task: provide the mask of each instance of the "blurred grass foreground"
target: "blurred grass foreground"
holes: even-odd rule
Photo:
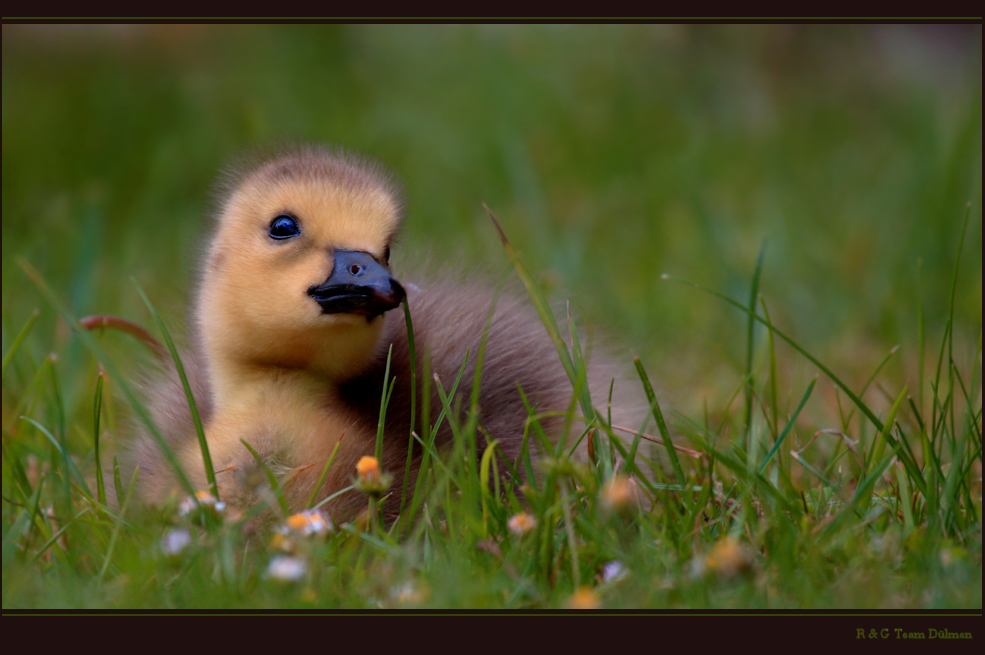
[[[862,25],[816,26],[31,25],[3,24],[2,81],[3,607],[377,606],[586,607],[981,607],[982,50],[980,25]],[[524,263],[552,299],[569,299],[581,321],[640,360],[658,388],[675,438],[707,453],[682,480],[670,473],[650,515],[615,519],[603,509],[613,471],[530,491],[523,502],[466,509],[398,535],[337,533],[307,557],[332,564],[295,587],[271,586],[267,555],[234,559],[250,538],[227,526],[207,528],[187,562],[161,554],[161,517],[136,523],[80,490],[92,469],[96,359],[24,273],[27,262],[75,316],[115,313],[150,329],[155,325],[130,278],[135,277],[171,328],[180,334],[199,254],[210,234],[211,186],[228,159],[256,145],[285,141],[328,142],[383,161],[405,184],[410,216],[393,260],[396,271],[420,258],[505,270],[510,264],[482,207],[492,207]],[[734,307],[692,287],[661,278],[665,272],[736,299],[769,321],[859,395],[863,410],[805,356]],[[136,377],[146,357],[138,343],[108,331],[94,334],[126,376]],[[108,444],[125,437],[125,405],[112,378],[106,382],[102,426]],[[745,466],[785,440],[758,472]],[[389,578],[409,581],[396,592],[379,587]],[[450,565],[430,567],[438,550]],[[471,535],[456,544],[455,527]]]

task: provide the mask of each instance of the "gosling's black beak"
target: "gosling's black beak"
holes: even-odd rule
[[[349,313],[363,315],[370,319],[389,310],[396,308],[406,297],[405,291],[399,282],[392,277],[387,269],[366,252],[337,250],[334,254],[334,268],[329,278],[323,284],[309,288],[308,293],[321,307],[323,313]]]

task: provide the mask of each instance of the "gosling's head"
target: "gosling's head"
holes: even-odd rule
[[[389,249],[404,216],[398,194],[388,176],[375,165],[328,150],[305,148],[267,159],[232,178],[219,211],[218,228],[207,255],[197,313],[207,357],[217,375],[271,367],[307,370],[338,381],[362,372],[376,356],[384,314],[404,301],[405,290],[389,273]]]

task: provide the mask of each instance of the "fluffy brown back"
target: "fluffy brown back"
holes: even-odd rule
[[[496,300],[482,361],[478,402],[479,446],[484,447],[484,434],[497,441],[504,455],[512,462],[519,456],[528,414],[518,388],[522,388],[532,406],[540,411],[566,409],[571,397],[571,386],[546,331],[527,301],[513,291],[503,291]],[[418,390],[423,389],[424,357],[429,357],[429,369],[448,394],[465,364],[452,406],[459,414],[452,419],[462,424],[470,407],[483,333],[495,295],[492,286],[456,283],[444,280],[429,282],[425,288],[407,290],[416,349]],[[375,428],[382,393],[387,349],[392,345],[390,377],[396,379],[387,413],[385,427],[386,456],[385,468],[402,468],[410,423],[410,344],[402,310],[390,312],[376,367],[342,386],[343,397],[358,414],[372,419]],[[430,421],[435,421],[443,408],[436,381],[430,381]],[[447,420],[437,432],[438,446],[448,444],[453,436]],[[540,421],[549,432],[556,432],[561,423],[556,416]],[[415,429],[419,435],[425,435],[419,401]]]

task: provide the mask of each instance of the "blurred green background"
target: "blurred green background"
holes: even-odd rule
[[[600,330],[638,354],[678,408],[690,410],[707,396],[727,398],[742,378],[745,317],[704,294],[659,278],[668,272],[746,300],[759,248],[768,242],[761,286],[774,321],[859,386],[894,344],[904,348],[886,373],[902,382],[916,375],[917,261],[922,261],[922,292],[929,342],[935,349],[945,324],[951,277],[966,203],[972,211],[958,285],[956,334],[962,362],[969,361],[982,326],[982,54],[980,25],[690,26],[312,25],[3,25],[2,319],[4,352],[35,306],[44,312],[26,347],[35,358],[59,350],[64,375],[87,375],[87,357],[16,263],[19,255],[36,267],[77,314],[112,313],[152,325],[129,277],[135,276],[173,326],[182,324],[195,263],[209,231],[210,190],[218,170],[245,148],[285,140],[326,142],[363,152],[385,162],[406,184],[410,212],[403,243],[392,258],[397,271],[423,256],[504,270],[508,263],[481,205],[492,207],[523,259],[558,298],[566,298]],[[103,339],[124,360],[138,350],[125,337]],[[88,403],[84,384],[64,383],[68,393]]]

